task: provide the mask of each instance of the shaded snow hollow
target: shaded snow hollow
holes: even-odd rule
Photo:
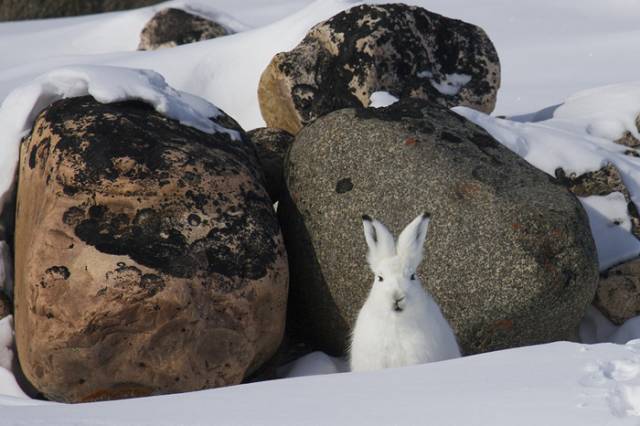
[[[178,91],[169,86],[161,75],[151,70],[140,70],[108,66],[72,66],[51,71],[29,83],[17,88],[6,97],[0,108],[0,127],[2,131],[0,143],[0,208],[4,204],[13,185],[13,180],[19,159],[19,146],[21,139],[30,132],[38,114],[50,104],[60,99],[90,95],[103,104],[131,100],[143,101],[150,105],[158,112],[183,124],[210,134],[222,132],[237,140],[241,137],[237,131],[224,128],[208,118],[219,116],[220,112],[215,106],[205,100],[190,94]]]

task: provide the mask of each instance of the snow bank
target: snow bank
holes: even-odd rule
[[[573,173],[577,175],[598,170],[609,163],[618,169],[635,205],[640,207],[640,159],[624,154],[631,148],[612,142],[628,131],[639,137],[635,123],[640,110],[640,82],[621,85],[607,86],[579,93],[570,97],[564,104],[522,117],[518,117],[518,121],[496,118],[465,107],[455,107],[454,111],[482,127],[504,145],[534,166],[552,176],[557,168],[563,168],[568,175]],[[640,255],[640,242],[630,232],[631,227],[624,200],[618,195],[612,194],[606,198],[590,197],[581,200],[589,215],[592,232],[596,242],[601,270]]]
[[[50,404],[28,401],[33,406],[17,406],[14,400],[0,399],[0,409],[3,425],[43,424],[52,425],[121,425],[230,424],[294,425],[330,424],[334,425],[373,424],[403,424],[524,426],[545,424],[562,425],[601,426],[606,424],[637,425],[636,411],[639,406],[635,394],[640,383],[638,344],[633,342],[626,346],[606,344],[589,346],[570,343],[557,343],[498,352],[417,366],[366,373],[351,373],[315,376],[256,383],[198,392],[110,402],[72,405]]]
[[[98,102],[109,103],[130,100],[138,100],[150,104],[156,111],[185,125],[190,126],[207,133],[223,132],[235,139],[241,137],[237,131],[224,128],[207,118],[219,116],[220,112],[216,107],[204,100],[192,95],[175,90],[166,83],[163,77],[154,71],[129,69],[109,66],[78,66],[54,70],[15,90],[6,98],[0,107],[0,200],[0,206],[4,204],[13,184],[13,179],[18,163],[20,139],[30,132],[38,114],[53,102],[65,98],[92,95]]]

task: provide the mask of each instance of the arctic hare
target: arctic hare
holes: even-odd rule
[[[366,301],[360,311],[353,331],[350,352],[351,371],[366,371],[424,363],[460,357],[460,350],[453,331],[432,297],[423,288],[416,274],[416,270],[423,257],[423,247],[431,217],[427,213],[415,218],[401,233],[396,244],[391,233],[382,223],[363,215],[364,234],[368,247],[368,262],[375,275],[374,283]]]

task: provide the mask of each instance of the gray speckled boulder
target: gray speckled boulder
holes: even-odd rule
[[[426,244],[426,255],[419,274],[448,317],[466,354],[572,338],[587,306],[593,299],[598,279],[597,257],[587,217],[579,201],[567,189],[496,142],[487,132],[445,108],[425,101],[407,100],[382,109],[345,109],[328,114],[301,130],[291,148],[285,170],[288,192],[278,209],[290,260],[291,281],[289,323],[319,347],[335,354],[344,352],[348,334],[373,280],[365,261],[366,248],[360,216],[365,212],[389,225],[396,235],[409,221],[423,211],[431,212],[433,218]]]
[[[635,259],[610,269],[601,277],[596,294],[595,304],[602,313],[614,323],[620,325],[629,319],[640,315],[640,259]]]
[[[227,133],[206,134],[166,118],[140,102],[101,104],[89,96],[56,102],[39,115],[31,136],[22,143],[17,204],[15,312],[18,354],[26,376],[33,385],[50,399],[73,402],[188,391],[239,383],[275,353],[284,331],[288,282],[287,260],[280,229],[263,181],[252,142],[238,129],[240,138],[234,141]],[[220,126],[233,121],[223,115],[215,119]]]
[[[258,91],[261,112],[268,126],[284,129],[295,134],[305,125],[327,113],[342,108],[368,106],[371,94],[377,91],[386,91],[399,98],[413,97],[432,100],[446,106],[465,105],[488,113],[493,110],[500,82],[500,68],[498,56],[492,43],[483,30],[476,26],[430,12],[422,8],[398,4],[361,5],[342,12],[312,28],[302,42],[291,51],[277,54],[262,74]]]
[[[138,50],[156,50],[161,48],[174,47],[185,44],[221,37],[229,34],[226,28],[217,23],[175,8],[169,8],[160,11],[146,24],[141,33]]]
[[[284,183],[283,165],[285,156],[294,139],[293,135],[284,130],[272,128],[257,128],[247,133],[247,136],[253,141],[257,151],[258,159],[262,167],[265,178],[265,186],[271,197],[274,202],[278,201],[285,184]]]

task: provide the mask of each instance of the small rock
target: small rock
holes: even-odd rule
[[[169,8],[160,11],[147,23],[142,31],[138,50],[154,50],[186,44],[221,37],[229,34],[226,28],[217,23],[201,17],[191,14],[180,9]]]
[[[640,259],[635,259],[610,269],[601,277],[596,294],[595,304],[599,309],[606,316],[614,323],[620,325],[629,319],[640,315]]]
[[[281,129],[267,128],[259,128],[248,132],[247,135],[254,143],[256,147],[259,160],[263,169],[266,181],[266,188],[273,202],[278,201],[284,185],[283,165],[285,156],[294,139],[293,135]]]
[[[399,99],[411,97],[431,100],[447,107],[464,105],[489,113],[494,109],[500,81],[500,66],[497,53],[491,41],[482,29],[474,25],[433,13],[421,8],[397,3],[382,5],[360,5],[342,12],[312,28],[300,44],[291,51],[277,54],[262,74],[258,90],[259,101],[262,115],[268,126],[284,129],[293,134],[322,115],[343,108],[369,106],[371,94],[381,91]]]

